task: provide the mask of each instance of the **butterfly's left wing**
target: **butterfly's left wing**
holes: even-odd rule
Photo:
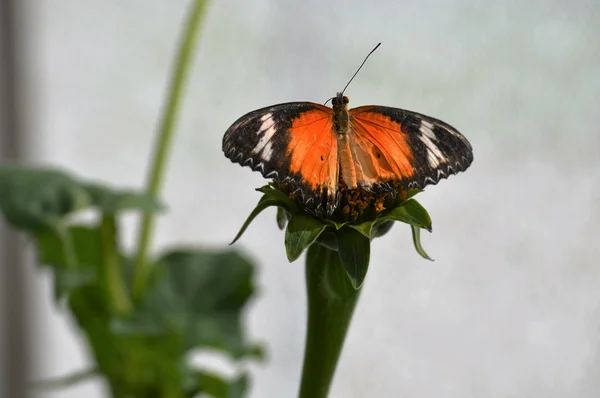
[[[223,139],[223,152],[232,161],[261,172],[263,176],[291,186],[293,193],[304,201],[308,208],[319,212],[326,209],[330,211],[335,205],[338,177],[337,141],[333,129],[333,109],[318,104],[307,102],[294,102],[276,105],[251,112],[238,119],[226,132]]]
[[[362,167],[362,179],[357,182],[364,187],[370,187],[391,182],[399,182],[408,188],[423,188],[427,185],[436,184],[442,179],[467,169],[473,161],[472,147],[466,138],[450,125],[435,118],[402,109],[379,106],[364,106],[350,110],[350,123],[354,135],[355,155]]]

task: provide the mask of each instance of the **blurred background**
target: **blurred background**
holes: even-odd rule
[[[434,232],[423,236],[424,247],[436,262],[426,262],[413,250],[409,226],[396,225],[388,235],[374,242],[370,268],[331,390],[331,397],[600,397],[600,32],[600,2],[592,1],[481,2],[472,0],[436,1],[305,1],[301,2],[224,0],[211,3],[195,60],[163,195],[170,211],[159,219],[156,247],[184,242],[223,246],[232,239],[260,196],[253,189],[265,183],[260,174],[231,163],[221,153],[222,134],[242,113],[275,103],[305,100],[322,103],[342,89],[364,57],[378,42],[382,43],[346,92],[353,106],[379,104],[414,110],[444,120],[459,129],[474,145],[475,161],[468,171],[428,189],[417,197],[433,217]],[[189,1],[138,0],[93,2],[28,0],[18,3],[18,49],[21,56],[21,109],[26,136],[21,138],[24,159],[30,163],[55,165],[120,186],[141,187],[177,42]],[[261,214],[238,244],[258,263],[259,295],[246,315],[251,337],[268,344],[269,362],[252,366],[252,398],[296,396],[301,368],[306,320],[303,259],[289,265],[273,209]],[[23,266],[23,300],[7,294],[16,270],[3,267],[4,290],[0,334],[4,371],[18,365],[7,358],[14,343],[5,332],[15,325],[7,315],[26,317],[24,340],[29,346],[28,379],[46,379],[88,367],[89,356],[69,317],[53,304],[49,275],[29,262]],[[37,398],[104,397],[103,383],[92,379],[67,390],[32,393]],[[136,219],[127,219],[127,244],[132,245]],[[1,257],[8,260],[7,244]]]

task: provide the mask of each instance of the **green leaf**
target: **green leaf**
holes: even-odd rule
[[[58,170],[6,165],[0,167],[0,210],[4,215],[7,221],[15,227],[29,231],[55,228],[64,218],[73,213],[89,206],[97,206],[102,212],[110,214],[125,210],[158,211],[162,208],[156,199],[148,195],[128,190],[116,190],[97,184],[81,183],[68,174]]]
[[[415,224],[422,227],[427,228],[431,226],[431,220],[426,210],[415,200],[408,200],[381,217],[374,221],[368,221],[358,224],[332,222],[338,230],[345,226],[352,228],[359,232],[364,236],[371,239],[381,236],[388,232],[392,226],[391,221],[399,221],[411,224]],[[422,191],[414,189],[410,189],[407,195],[412,196]]]
[[[0,210],[8,223],[12,224],[13,227],[29,231],[35,231],[54,227],[68,215],[88,205],[91,199],[85,190],[72,178],[67,174],[53,169],[37,169],[20,166],[5,165],[0,167]]]
[[[413,188],[409,189],[408,189],[406,197],[407,200],[413,197],[419,193],[423,192],[424,191],[420,189],[416,189]]]
[[[75,226],[65,229],[64,235],[54,230],[44,230],[38,231],[33,234],[34,241],[36,248],[38,261],[43,265],[47,265],[56,268],[66,268],[71,254],[75,256],[79,268],[99,268],[102,260],[102,255],[101,236],[98,228],[82,226]],[[73,253],[68,253],[68,246],[64,242],[64,236],[68,236],[72,245]]]
[[[351,228],[357,231],[363,235],[364,237],[371,238],[372,234],[372,230],[374,225],[374,221],[369,221],[359,224],[348,224],[347,227]]]
[[[337,241],[335,235],[337,231],[335,231],[330,228],[324,231],[318,238],[316,242],[322,246],[332,251],[338,252],[338,248]]]
[[[278,206],[277,210],[277,214],[276,218],[278,226],[280,230],[284,230],[286,226],[290,216],[284,208]]]
[[[294,201],[289,196],[277,189],[269,185],[261,187],[256,189],[256,190],[265,194],[275,199],[279,200],[286,209],[292,212],[298,212],[297,207]]]
[[[244,397],[249,383],[247,374],[243,374],[233,381],[227,380],[218,375],[204,371],[194,370],[192,374],[186,377],[184,386],[185,396],[192,398],[197,396],[200,393],[204,393],[214,398],[240,398]]]
[[[433,261],[435,261],[431,258],[430,258],[423,248],[421,244],[420,237],[420,228],[413,225],[411,225],[412,236],[414,245],[417,252],[424,258]]]
[[[57,302],[74,290],[79,289],[92,284],[97,280],[98,276],[94,269],[79,269],[75,270],[59,269],[54,269],[54,298]]]
[[[136,192],[132,190],[117,190],[98,184],[84,184],[83,187],[88,193],[92,199],[93,205],[98,207],[103,213],[110,214],[114,214],[121,211],[136,210],[143,212],[157,212],[163,210],[163,206],[157,199],[150,195],[144,193]]]
[[[230,244],[231,245],[241,238],[241,237],[250,224],[262,211],[271,206],[281,206],[283,202],[269,195],[265,194],[261,198],[256,206],[250,214],[246,220],[238,233]]]
[[[120,335],[146,335],[150,336],[171,335],[180,336],[183,351],[201,347],[211,347],[227,353],[236,359],[245,356],[260,356],[261,352],[257,347],[247,343],[241,321],[242,311],[254,292],[252,262],[235,251],[218,251],[195,249],[179,249],[167,253],[156,262],[152,282],[148,287],[146,298],[130,318],[123,318],[113,324],[113,330]]]
[[[408,224],[426,229],[430,232],[432,223],[429,215],[425,208],[420,205],[416,200],[410,199],[400,206],[396,207],[379,219],[380,220],[394,220],[403,222]]]
[[[69,228],[65,227],[52,230],[46,229],[39,230],[33,233],[33,239],[36,250],[38,262],[42,265],[52,267],[54,274],[54,291],[55,299],[58,300],[74,290],[93,283],[99,277],[102,261],[102,247],[100,233],[97,228],[75,226]]]
[[[248,387],[249,383],[247,375],[243,375],[230,384],[228,392],[224,397],[227,398],[240,398],[244,397]],[[220,397],[215,397],[218,398]]]
[[[354,288],[358,290],[362,285],[368,269],[370,254],[370,240],[362,234],[356,230],[351,228],[343,228],[335,233],[338,246],[338,252],[342,263]]]
[[[390,231],[394,224],[394,220],[386,220],[382,221],[377,221],[373,226],[371,234],[371,239],[385,235],[386,233]]]
[[[290,262],[295,261],[302,253],[305,249],[315,242],[321,233],[326,229],[328,225],[314,218],[297,214],[292,214],[287,226],[284,239],[287,257]]]
[[[323,221],[334,226],[336,230],[338,230],[347,225],[353,225],[348,221],[341,222],[337,221],[328,219],[324,219]]]

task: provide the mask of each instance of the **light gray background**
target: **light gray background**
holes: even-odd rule
[[[425,247],[436,262],[421,260],[412,247],[409,228],[399,225],[373,244],[371,266],[332,388],[332,397],[599,397],[600,245],[600,4],[595,1],[530,1],[526,2],[432,1],[215,1],[209,9],[172,154],[164,196],[171,209],[159,222],[157,246],[183,242],[222,245],[229,242],[260,196],[252,190],[264,183],[259,174],[230,163],[221,153],[222,134],[233,121],[250,110],[280,102],[306,100],[322,102],[342,88],[364,56],[378,42],[384,42],[347,91],[352,105],[381,104],[419,111],[452,123],[470,139],[476,155],[472,168],[418,195],[434,220],[434,233],[423,237]],[[75,170],[78,174],[126,186],[141,186],[178,34],[189,1],[130,0],[126,1],[28,1],[26,5],[28,48],[28,124],[35,134],[30,143],[30,158]],[[249,309],[247,322],[251,336],[269,344],[269,363],[250,366],[253,376],[252,397],[295,397],[304,342],[305,302],[302,259],[290,265],[285,258],[282,236],[271,209],[258,218],[238,245],[258,262],[257,282],[262,292]],[[63,375],[88,365],[88,356],[68,317],[52,304],[49,274],[31,269],[34,316],[31,322],[36,351],[35,375],[40,378]],[[63,392],[39,393],[38,397],[102,397],[102,383],[90,381]],[[127,219],[128,243],[132,242],[134,219]]]

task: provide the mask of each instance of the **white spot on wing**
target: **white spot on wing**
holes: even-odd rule
[[[258,135],[268,130],[273,126],[274,122],[272,118],[272,113],[266,113],[266,114],[262,116],[260,120],[261,120],[262,123],[260,127],[257,131],[256,134]]]
[[[429,136],[425,135],[420,135],[419,137],[422,142],[426,146],[428,155],[428,162],[431,168],[435,169],[435,168],[439,167],[440,163],[445,161],[444,156],[437,146],[433,143]]]
[[[270,159],[272,152],[270,141],[275,133],[276,131],[274,120],[272,118],[272,113],[267,113],[260,118],[262,123],[256,134],[261,136],[257,144],[250,153],[254,154],[263,153],[263,158],[267,153]]]
[[[430,122],[422,119],[421,122],[420,128],[420,132],[427,137],[432,140],[438,140],[438,137],[434,134],[433,129],[434,125]]]
[[[261,153],[261,156],[263,160],[268,162],[271,158],[273,153],[272,143],[268,141]]]
[[[261,118],[261,122],[264,122],[272,118],[272,113],[265,113]]]

